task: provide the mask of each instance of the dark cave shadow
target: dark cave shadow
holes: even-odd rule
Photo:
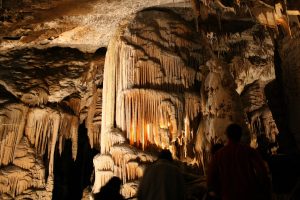
[[[91,175],[93,171],[93,157],[100,152],[94,149],[92,150],[90,146],[86,128],[85,128],[84,123],[79,126],[78,135],[78,146],[77,157],[75,161],[73,160],[72,155],[72,144],[71,140],[66,140],[64,144],[64,148],[60,156],[59,152],[58,145],[56,146],[54,162],[54,179],[53,200],[81,200],[84,189],[88,186],[92,185],[91,179]]]

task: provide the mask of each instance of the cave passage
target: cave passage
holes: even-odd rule
[[[79,125],[78,142],[78,146],[77,157],[75,161],[72,158],[72,144],[71,140],[66,140],[64,146],[61,156],[59,152],[59,148],[56,148],[55,152],[54,171],[54,179],[53,200],[81,200],[82,195],[84,190],[87,186],[91,185],[91,176],[93,169],[93,157],[99,152],[96,150],[91,148],[88,140],[87,131],[83,124]]]

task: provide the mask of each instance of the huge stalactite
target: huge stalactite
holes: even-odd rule
[[[223,57],[218,57],[217,49],[213,48],[205,33],[197,31],[193,25],[188,22],[177,13],[168,9],[154,9],[143,10],[127,20],[121,27],[109,45],[106,57],[104,72],[103,97],[103,117],[101,131],[101,152],[103,160],[107,160],[107,156],[112,155],[116,146],[125,145],[123,151],[117,151],[122,155],[126,154],[133,157],[128,160],[120,156],[123,161],[114,164],[118,170],[114,168],[97,170],[94,191],[96,193],[105,181],[115,174],[123,178],[125,183],[137,178],[139,173],[132,177],[132,170],[140,170],[139,166],[144,163],[137,162],[135,154],[142,150],[147,151],[148,147],[169,148],[178,159],[192,163],[197,160],[198,165],[205,165],[211,144],[218,142],[225,141],[224,132],[227,124],[234,122],[239,123],[247,129],[246,119],[241,99],[238,93],[240,87],[244,87],[249,84],[248,81],[238,88],[234,78],[243,79],[239,77],[233,77],[232,73],[239,74],[230,64],[222,61]],[[230,39],[219,37],[225,40],[225,45],[230,45]],[[253,82],[255,78],[250,78],[249,82]],[[136,149],[128,152],[127,148]],[[101,156],[96,158],[101,161]],[[198,128],[199,118],[201,122]],[[124,169],[130,167],[129,171]]]

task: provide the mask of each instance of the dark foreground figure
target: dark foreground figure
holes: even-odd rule
[[[157,161],[155,162],[146,169],[143,177],[140,183],[138,194],[138,199],[141,200],[185,200],[185,188],[184,179],[182,174],[178,167],[173,163],[172,155],[171,155],[170,151],[166,150],[162,150]]]
[[[123,196],[120,193],[121,183],[121,179],[118,177],[112,177],[107,183],[107,184],[102,187],[99,193],[94,194],[94,199],[97,200],[124,200]]]
[[[266,166],[264,162],[257,151],[246,145],[241,144],[240,141],[242,134],[242,128],[236,124],[232,124],[227,127],[226,134],[228,142],[224,147],[217,151],[213,157],[209,167],[207,180],[207,184],[210,196],[211,199],[232,200],[267,200],[271,199],[270,181],[268,175]]]

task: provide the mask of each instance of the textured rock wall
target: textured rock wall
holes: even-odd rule
[[[0,135],[1,141],[0,145],[1,193],[2,197],[8,199],[20,199],[27,198],[38,199],[42,198],[51,199],[53,186],[53,177],[54,155],[56,147],[62,152],[66,140],[72,140],[72,158],[76,159],[78,144],[78,126],[85,120],[91,146],[99,148],[101,112],[101,91],[103,68],[103,54],[85,54],[75,49],[51,48],[46,50],[32,49],[25,49],[7,52],[1,52],[0,62],[1,66],[0,81],[1,86],[0,127]]]

